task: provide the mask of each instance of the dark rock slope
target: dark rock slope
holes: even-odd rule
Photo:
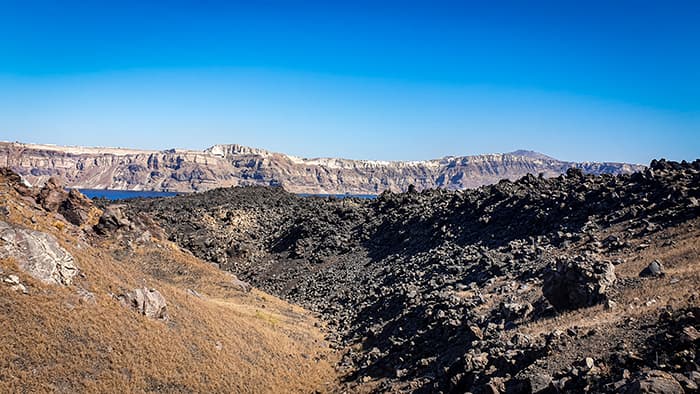
[[[130,202],[129,211],[150,213],[168,232],[170,238],[197,255],[274,294],[321,313],[329,324],[329,334],[345,354],[339,368],[346,373],[349,389],[377,391],[478,392],[561,390],[620,391],[669,379],[690,391],[699,378],[697,345],[698,313],[697,287],[700,283],[696,227],[700,213],[700,161],[679,163],[654,160],[646,170],[630,175],[586,175],[572,168],[565,175],[550,179],[532,176],[467,191],[430,190],[400,194],[384,193],[374,200],[301,198],[278,188],[247,187],[212,190],[203,194]],[[637,266],[649,264],[650,252],[669,257],[677,275],[674,282],[639,278]],[[657,288],[658,294],[648,295],[648,288]]]

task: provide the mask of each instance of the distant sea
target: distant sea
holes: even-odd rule
[[[300,193],[296,195],[303,197],[319,197],[323,198],[332,197],[340,199],[347,198],[376,199],[378,195],[364,194],[314,194]]]
[[[150,198],[169,197],[179,195],[175,192],[144,191],[130,191],[120,190],[98,189],[79,189],[80,192],[91,199],[96,198],[104,198],[108,200],[135,199],[133,198]]]
[[[77,189],[82,193],[91,199],[96,198],[104,198],[108,200],[116,200],[140,198],[151,198],[170,197],[185,193],[170,192],[150,191],[130,191],[103,189]],[[364,194],[310,194],[302,193],[298,196],[305,197],[319,197],[323,198],[332,197],[340,199],[345,198],[352,198],[373,199],[377,197],[376,195]]]

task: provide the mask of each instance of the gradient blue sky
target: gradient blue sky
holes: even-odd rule
[[[122,146],[161,149],[176,147],[200,149],[218,143],[239,143],[307,157],[334,156],[363,159],[407,160],[530,149],[568,160],[648,162],[651,158],[692,159],[700,157],[700,1],[592,1],[570,2],[366,1],[228,2],[30,1],[3,1],[0,16],[0,140],[77,145]]]

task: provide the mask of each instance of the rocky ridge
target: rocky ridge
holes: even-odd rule
[[[216,145],[203,151],[173,149],[160,151],[135,150],[119,148],[87,148],[0,142],[0,167],[10,167],[33,185],[42,185],[51,177],[56,177],[69,187],[91,189],[146,190],[188,192],[239,185],[280,186],[293,193],[323,194],[378,194],[386,190],[397,192],[406,191],[411,184],[419,190],[435,188],[456,189],[472,188],[497,182],[504,178],[515,180],[528,173],[541,174],[547,177],[557,176],[574,167],[591,174],[620,174],[641,170],[643,166],[620,163],[577,163],[558,160],[535,152],[523,151],[501,154],[454,157],[423,161],[397,162],[325,158],[307,159],[239,145]]]
[[[295,197],[280,188],[253,187],[220,189],[197,195],[129,202],[126,215],[148,214],[166,230],[168,237],[196,255],[272,293],[316,311],[329,323],[329,336],[345,354],[338,367],[345,376],[348,391],[465,392],[554,392],[609,391],[650,392],[654,387],[695,392],[700,376],[698,353],[700,257],[696,248],[700,210],[700,161],[678,163],[659,160],[640,173],[617,175],[587,175],[577,168],[553,178],[526,175],[514,182],[503,180],[493,185],[465,191],[432,190],[384,193],[374,200]],[[663,270],[664,274],[645,275],[641,272]]]

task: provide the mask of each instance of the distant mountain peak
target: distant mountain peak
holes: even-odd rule
[[[526,150],[520,149],[521,150],[516,150],[512,152],[507,153],[508,155],[526,157],[534,159],[549,160],[558,160],[550,156],[543,154],[542,153],[530,150]]]

